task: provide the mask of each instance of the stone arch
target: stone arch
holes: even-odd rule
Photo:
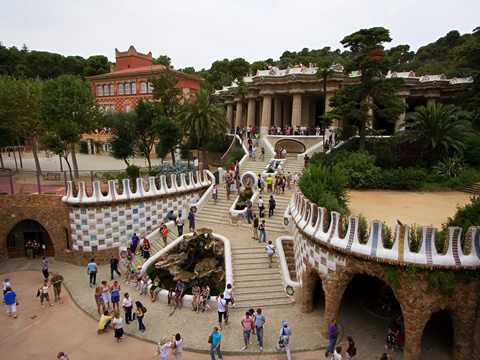
[[[45,253],[46,256],[53,257],[55,254],[54,246],[50,234],[41,223],[31,219],[24,219],[14,225],[8,234],[6,244],[6,250],[9,258],[17,258],[26,256],[25,244],[29,239],[33,241],[35,239],[40,243],[41,247],[40,252],[41,254]],[[45,246],[44,253],[42,244]]]
[[[304,143],[298,140],[294,139],[290,139],[286,138],[288,139],[282,139],[276,142],[275,147],[276,150],[284,148],[287,150],[287,154],[290,153],[303,153],[306,151],[306,147]]]
[[[431,353],[429,356],[435,357],[441,359],[441,355],[446,355],[445,358],[452,359],[454,358],[454,329],[452,313],[448,310],[437,309],[439,310],[432,312],[428,320],[423,329],[421,340],[421,354],[428,354],[432,345],[433,345],[435,351],[439,351],[441,354],[436,355]],[[460,325],[464,327],[464,324]]]
[[[314,311],[316,300],[316,294],[319,286],[321,287],[321,291],[324,291],[322,274],[321,274],[310,265],[307,265],[307,269],[302,275],[302,288],[300,302],[300,311],[304,313],[309,313]]]

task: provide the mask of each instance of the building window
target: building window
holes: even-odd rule
[[[141,82],[141,93],[146,93],[147,91],[147,86],[145,82]]]
[[[148,85],[148,92],[151,93],[152,93],[153,89],[153,84],[149,82]]]
[[[135,82],[131,84],[131,90],[132,94],[136,94],[136,84]]]
[[[98,94],[98,96],[103,96],[103,87],[101,86],[97,86]]]
[[[123,84],[119,84],[118,87],[118,94],[120,95],[124,95],[124,86]]]
[[[128,104],[126,105],[125,106],[125,110],[126,112],[130,112],[131,108],[132,107]]]
[[[109,96],[109,87],[108,85],[104,85],[103,89],[104,91],[104,96]]]
[[[130,95],[131,93],[131,88],[129,83],[126,83],[125,86],[125,94]]]
[[[112,95],[113,97],[114,93],[114,85],[112,84],[109,85],[110,91],[110,95]]]
[[[110,110],[114,112],[115,110],[115,105],[113,104],[111,105],[110,106]]]

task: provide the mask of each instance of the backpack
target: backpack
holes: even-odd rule
[[[357,351],[355,346],[353,344],[351,347],[350,345],[347,351],[347,353],[351,356],[355,356]]]
[[[282,333],[283,333],[280,337],[280,342],[285,345],[289,344],[289,338],[286,334],[285,332],[285,328],[284,328]]]

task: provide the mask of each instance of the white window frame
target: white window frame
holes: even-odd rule
[[[129,83],[126,83],[125,86],[125,93],[126,95],[130,95],[131,93],[131,87]]]
[[[113,96],[114,96],[114,86],[115,85],[111,84],[109,86],[110,95]]]
[[[132,94],[136,94],[136,83],[134,82],[132,83],[131,84],[131,92]]]
[[[124,85],[122,84],[118,84],[118,95],[124,95]]]
[[[126,104],[125,106],[125,110],[126,112],[130,112],[131,110],[131,105],[130,104]]]
[[[110,110],[113,112],[115,112],[115,105],[113,104],[110,105]]]
[[[146,82],[141,82],[141,93],[147,93],[147,86]]]
[[[98,85],[97,88],[98,96],[103,96],[103,85]]]
[[[153,91],[153,84],[149,82],[148,83],[148,93],[152,93]]]
[[[108,85],[104,85],[103,88],[104,96],[109,96],[109,87]]]

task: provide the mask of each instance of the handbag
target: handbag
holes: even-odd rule
[[[213,343],[213,331],[212,333],[209,337],[208,339],[208,343],[211,344]]]
[[[178,351],[176,347],[176,341],[173,341],[173,344],[171,354],[173,355],[177,355]]]

